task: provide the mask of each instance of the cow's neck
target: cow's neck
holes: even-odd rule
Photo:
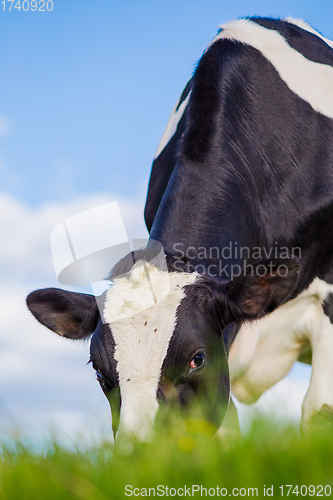
[[[218,266],[220,273],[221,266],[227,270],[230,266],[241,265],[247,258],[247,250],[239,251],[247,248],[251,249],[256,246],[266,246],[267,238],[259,231],[253,211],[249,205],[246,198],[237,186],[233,187],[233,194],[231,187],[225,184],[225,196],[221,198],[221,180],[218,181],[218,189],[211,180],[209,174],[205,179],[200,168],[189,168],[182,166],[175,169],[170,181],[155,218],[150,237],[161,242],[170,262],[175,261],[181,271],[181,260],[186,264],[185,270],[193,270],[188,267],[202,266],[206,269],[210,266]],[[209,188],[211,196],[206,196]]]

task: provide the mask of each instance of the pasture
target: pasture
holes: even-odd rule
[[[241,16],[263,15],[284,18],[290,15],[307,20],[332,40],[331,3],[325,0],[314,6],[303,2],[260,2],[224,4],[215,0],[207,2],[168,2],[158,8],[150,1],[126,3],[102,2],[97,10],[95,2],[68,2],[57,0],[53,9],[40,15],[9,7],[12,2],[2,2],[4,23],[1,29],[0,46],[6,47],[0,88],[7,102],[0,111],[1,171],[3,175],[0,226],[3,244],[0,250],[0,288],[2,303],[0,318],[0,344],[2,383],[0,397],[0,500],[5,499],[118,499],[130,497],[278,497],[330,497],[333,489],[333,440],[331,426],[314,430],[301,440],[297,425],[284,422],[256,419],[234,446],[224,446],[215,438],[209,423],[193,418],[182,420],[175,416],[169,422],[159,421],[153,442],[133,445],[119,453],[109,442],[87,447],[78,440],[77,447],[67,448],[59,441],[50,439],[40,447],[39,438],[43,439],[41,422],[47,412],[55,415],[54,424],[75,427],[81,416],[89,415],[91,424],[85,427],[87,435],[96,428],[103,436],[102,422],[107,402],[99,389],[91,366],[86,364],[89,358],[87,344],[66,342],[41,328],[25,309],[25,298],[33,289],[59,285],[55,277],[48,242],[51,231],[69,217],[104,203],[120,200],[129,237],[138,239],[146,235],[142,212],[153,152],[181,88],[193,72],[194,64],[215,33],[216,25]],[[34,423],[35,442],[7,435],[2,442],[1,431],[6,419],[11,423]],[[295,403],[306,384],[285,385],[283,410]],[[331,371],[331,357],[326,349],[327,371],[319,362],[325,384]],[[178,233],[183,236],[181,224]]]
[[[168,424],[160,424],[152,443],[135,445],[124,454],[117,454],[111,445],[103,445],[85,452],[68,451],[51,442],[43,453],[37,454],[17,441],[2,447],[0,477],[0,499],[71,499],[100,500],[147,496],[208,498],[220,496],[235,496],[248,498],[281,497],[330,497],[333,484],[333,437],[330,429],[322,428],[301,440],[296,426],[257,420],[239,442],[230,448],[223,447],[217,439],[211,437],[211,429],[204,423],[195,419],[180,420],[176,418]]]

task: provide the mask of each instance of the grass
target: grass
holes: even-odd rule
[[[299,485],[298,494],[289,492],[291,497],[304,496],[308,498],[313,495],[306,493],[305,486],[331,485],[333,492],[333,432],[329,429],[322,429],[304,439],[299,438],[298,429],[293,426],[272,424],[261,421],[255,421],[248,433],[234,446],[226,450],[217,439],[211,437],[211,429],[202,422],[189,419],[175,421],[159,431],[150,444],[136,444],[125,454],[119,454],[108,444],[83,453],[66,451],[53,443],[41,454],[36,454],[16,441],[9,447],[2,446],[0,470],[0,499],[35,500],[70,499],[99,500],[127,498],[124,488],[129,484],[127,492],[143,493],[152,495],[155,487],[155,497],[159,496],[179,498],[176,489],[197,485],[207,489],[207,498],[218,495],[215,487],[219,487],[219,496],[228,495],[236,488],[235,493],[246,498],[256,496],[256,491],[247,488],[257,488],[257,498],[264,498],[264,486],[267,494],[272,492],[266,488],[273,486],[273,498],[281,497],[281,485]],[[325,495],[325,490],[310,488],[310,493]],[[194,493],[194,498],[201,498],[200,493],[190,489],[186,493]],[[284,486],[283,494],[287,496],[288,488]],[[185,491],[179,490],[180,495]]]

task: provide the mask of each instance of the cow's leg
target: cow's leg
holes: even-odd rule
[[[321,314],[317,315],[316,319],[313,323],[310,335],[310,339],[312,347],[312,373],[309,388],[303,402],[302,409],[301,428],[305,430],[312,425],[321,424],[329,422],[333,425],[333,325],[328,315],[324,314],[322,309]]]
[[[309,425],[333,419],[333,304],[327,302],[330,296],[332,301],[333,286],[319,279],[315,279],[308,289],[296,298],[261,320],[242,327],[230,351],[230,370],[233,394],[242,402],[249,403],[256,401],[264,391],[272,386],[286,375],[294,363],[310,346],[312,350],[312,374],[309,388],[303,402],[301,424],[302,428],[306,429]]]

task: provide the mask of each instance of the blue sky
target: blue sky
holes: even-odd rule
[[[285,17],[289,15],[307,20],[327,37],[333,37],[333,2],[329,0],[313,1],[216,1],[212,0],[160,1],[54,0],[53,12],[0,11],[0,113],[8,122],[8,132],[0,138],[2,189],[35,207],[52,200],[68,200],[83,194],[104,191],[110,191],[129,196],[144,196],[153,155],[169,114],[205,47],[214,36],[218,25],[236,17],[254,15]]]
[[[95,422],[105,422],[110,434],[108,405],[98,386],[91,366],[86,366],[89,356],[87,344],[67,342],[39,325],[25,309],[25,295],[35,287],[58,286],[53,267],[48,237],[54,227],[70,216],[105,202],[118,200],[130,236],[141,237],[144,232],[142,213],[152,159],[170,113],[204,49],[216,33],[218,25],[234,18],[253,15],[303,18],[328,38],[333,38],[333,0],[305,1],[236,0],[232,1],[202,0],[126,0],[53,0],[53,12],[3,11],[0,3],[0,331],[0,438],[4,421],[28,430],[35,440],[40,439],[43,423],[51,421],[71,439],[79,429],[99,429]],[[306,390],[311,370],[304,368],[293,371],[289,379],[266,396],[266,407],[299,417],[301,400]]]

